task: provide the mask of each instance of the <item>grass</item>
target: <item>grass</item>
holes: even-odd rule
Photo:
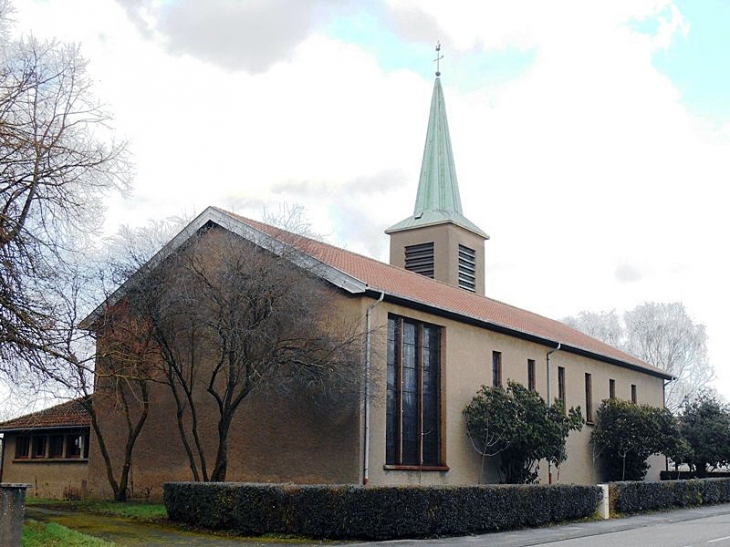
[[[115,544],[74,531],[55,523],[45,523],[33,520],[27,520],[23,528],[22,547],[109,547]]]
[[[133,502],[90,501],[61,500],[27,497],[26,506],[40,506],[107,516],[114,516],[131,519],[140,522],[154,523],[167,520],[167,514],[164,504],[159,503]]]

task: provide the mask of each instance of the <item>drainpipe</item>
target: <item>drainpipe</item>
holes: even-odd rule
[[[558,341],[557,347],[548,351],[546,355],[547,397],[547,401],[548,405],[552,405],[551,386],[551,370],[550,361],[552,353],[560,350],[562,344]],[[552,484],[552,466],[550,461],[548,461],[548,484]]]
[[[371,321],[371,315],[372,311],[384,298],[384,291],[381,291],[379,298],[367,308],[366,317],[366,338],[364,384],[364,448],[363,475],[363,485],[369,484],[369,462],[370,440],[370,378],[371,356]]]

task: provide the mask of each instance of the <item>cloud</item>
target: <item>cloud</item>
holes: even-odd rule
[[[275,63],[290,59],[293,51],[310,33],[320,20],[328,18],[333,2],[326,0],[252,0],[245,2],[232,2],[228,0],[181,0],[173,2],[156,2],[152,0],[117,0],[125,9],[128,16],[146,38],[153,38],[162,43],[169,52],[178,55],[189,55],[231,70],[242,70],[254,74],[266,72]]]
[[[289,180],[276,183],[271,187],[271,192],[275,194],[289,194],[295,196],[304,196],[308,198],[321,197],[328,197],[336,201],[345,200],[353,194],[362,194],[367,195],[375,193],[386,193],[403,187],[407,182],[404,171],[392,169],[379,172],[372,175],[357,177],[341,184],[323,180]]]
[[[638,281],[642,279],[643,275],[639,268],[634,265],[625,262],[618,265],[614,272],[614,276],[619,282],[624,283]]]

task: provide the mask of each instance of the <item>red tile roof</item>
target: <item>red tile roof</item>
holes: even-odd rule
[[[513,334],[539,339],[545,343],[552,343],[554,348],[560,342],[564,348],[628,366],[667,379],[672,377],[666,372],[624,352],[559,322],[487,297],[481,296],[373,259],[314,240],[293,235],[280,229],[217,208],[222,213],[268,235],[283,239],[288,243],[292,243],[323,263],[365,283],[369,289],[378,292],[384,291],[389,298],[402,300],[417,306],[424,306],[439,312],[457,316],[467,321],[474,321],[494,330],[505,330]]]
[[[90,426],[90,416],[80,402],[83,399],[75,399],[43,410],[0,423],[0,432],[35,429],[46,429],[80,427],[86,427]]]

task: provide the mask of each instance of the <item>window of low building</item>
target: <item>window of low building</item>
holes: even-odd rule
[[[15,459],[25,459],[30,457],[31,437],[27,436],[19,436],[16,438],[16,442]]]
[[[567,408],[566,392],[565,375],[565,367],[558,367],[558,398],[561,402],[565,411]]]
[[[32,458],[46,458],[46,452],[48,440],[47,436],[32,436]]]
[[[16,437],[15,446],[15,459],[47,460],[82,459],[88,459],[89,453],[89,432],[66,433],[59,431],[46,433],[35,433],[31,435],[24,435]]]
[[[64,452],[64,435],[51,435],[49,438],[49,451],[48,458],[63,458]]]
[[[610,379],[609,382],[609,397],[610,399],[614,399],[616,398],[616,394],[615,387],[616,387],[614,379]]]
[[[631,402],[635,404],[637,404],[638,400],[637,391],[637,387],[634,383],[631,386]]]

